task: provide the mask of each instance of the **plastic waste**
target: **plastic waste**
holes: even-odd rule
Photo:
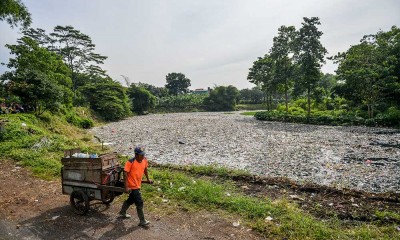
[[[77,158],[89,158],[90,157],[89,154],[85,153],[87,154],[83,153],[75,153],[71,156]]]

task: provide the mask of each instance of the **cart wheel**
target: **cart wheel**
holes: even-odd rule
[[[113,201],[115,197],[114,192],[110,192],[112,191],[108,192],[105,198],[103,199],[102,200],[103,203],[105,204],[109,204]]]
[[[88,211],[90,207],[89,202],[88,196],[83,192],[81,191],[73,191],[71,194],[70,199],[70,203],[75,213],[81,215],[85,215]]]

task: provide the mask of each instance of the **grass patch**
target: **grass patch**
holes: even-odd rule
[[[86,133],[86,131],[68,123],[64,116],[52,115],[46,112],[40,116],[36,116],[32,114],[12,114],[0,115],[0,122],[3,122],[0,132],[0,159],[10,159],[15,161],[20,165],[28,167],[32,171],[34,175],[46,179],[50,179],[60,176],[61,163],[61,159],[65,150],[73,148],[80,148],[84,151],[101,153],[100,148],[90,141],[92,137]]]
[[[378,224],[370,223],[356,223],[351,225],[336,218],[327,221],[317,219],[309,214],[299,209],[296,205],[285,200],[272,201],[267,198],[261,199],[244,195],[239,188],[234,185],[230,180],[220,181],[199,178],[197,173],[206,171],[206,168],[196,168],[190,173],[164,168],[150,168],[150,174],[156,183],[154,186],[144,185],[142,193],[147,202],[151,200],[157,209],[166,205],[175,207],[180,206],[185,209],[193,210],[202,209],[206,209],[210,211],[223,211],[240,218],[241,222],[257,231],[267,238],[278,239],[286,238],[289,239],[400,239],[400,234],[395,224],[387,224],[383,226]],[[166,199],[170,200],[168,204],[162,202]],[[265,220],[267,217],[272,217],[272,221]],[[222,170],[222,175],[224,175],[226,170]]]
[[[258,112],[252,111],[247,111],[249,112],[245,112],[239,113],[242,115],[249,116],[253,116]]]
[[[267,106],[264,104],[237,104],[235,107],[236,110],[247,110],[251,111],[256,110],[267,110]]]
[[[236,178],[240,177],[245,178],[253,176],[248,172],[244,170],[229,169],[225,168],[218,167],[215,165],[178,165],[168,164],[165,164],[161,165],[155,165],[154,167],[161,169],[174,170],[187,172],[196,175],[215,176],[223,178],[231,178],[229,179]]]

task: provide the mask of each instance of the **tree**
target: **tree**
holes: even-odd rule
[[[225,86],[221,86],[217,87],[211,91],[209,96],[204,99],[204,104],[207,110],[214,111],[231,111],[235,110],[235,108],[236,102],[239,97],[239,92],[237,88],[231,85],[230,85],[226,87]]]
[[[15,27],[19,24],[20,24],[25,28],[30,27],[28,26],[32,23],[31,16],[26,7],[20,0],[1,0],[0,3],[0,21],[4,21],[5,20],[11,27]]]
[[[56,26],[53,33],[47,34],[44,30],[39,28],[35,29],[28,29],[23,32],[26,35],[36,40],[42,46],[60,55],[71,71],[72,87],[74,93],[77,94],[76,91],[82,85],[79,81],[85,80],[79,76],[80,74],[95,75],[107,78],[108,77],[105,71],[98,66],[98,64],[103,64],[106,57],[94,52],[95,48],[95,44],[93,44],[91,38],[87,35],[82,33],[71,26]]]
[[[153,85],[145,83],[143,83],[139,82],[138,86],[145,88],[147,90],[153,95],[159,98],[165,97],[168,96],[168,89],[164,87],[157,87]]]
[[[293,46],[296,35],[296,30],[294,26],[281,26],[278,31],[278,36],[273,38],[273,45],[270,51],[270,55],[273,62],[273,71],[274,81],[277,85],[278,91],[283,92],[285,96],[285,100],[286,112],[288,112],[288,99],[289,91],[293,84],[294,72],[295,68],[292,61],[291,56],[293,53]]]
[[[384,101],[393,106],[400,107],[400,27],[392,26],[391,30],[386,32],[380,31],[375,35],[373,40],[379,50],[380,54],[384,56],[382,64],[391,65],[387,72],[385,72],[386,79],[385,84],[383,88],[382,95]]]
[[[266,93],[267,103],[267,109],[270,110],[272,103],[272,95],[276,90],[276,83],[274,80],[274,64],[273,60],[269,54],[266,54],[263,58],[259,57],[254,63],[253,61],[253,66],[249,69],[249,73],[247,79],[258,86],[261,86],[261,89]]]
[[[173,72],[174,73],[169,73],[166,77],[166,83],[165,87],[169,90],[170,94],[175,95],[176,95],[189,92],[188,87],[191,86],[190,79],[186,78],[186,76],[185,75],[181,73],[177,73]]]
[[[71,78],[73,83],[72,90],[77,98],[79,94],[76,90],[90,80],[90,76],[98,76],[104,78],[109,78],[105,71],[98,64],[103,64],[107,57],[94,52],[95,48],[95,44],[93,44],[91,38],[87,35],[82,33],[78,30],[71,26],[56,26],[51,34],[47,34],[44,30],[39,28],[35,29],[31,28],[23,31],[24,35],[32,38],[38,42],[42,46],[60,55],[71,71]]]
[[[20,98],[23,103],[34,107],[37,114],[41,114],[46,110],[58,110],[61,104],[70,105],[71,103],[72,94],[70,89],[72,84],[69,75],[69,68],[64,64],[59,56],[49,51],[45,48],[40,47],[36,41],[28,37],[23,37],[18,40],[18,45],[6,45],[16,57],[9,60],[7,67],[14,70],[4,73],[1,78],[7,85],[11,92]]]
[[[255,104],[262,103],[265,93],[260,89],[262,88],[255,86],[257,87],[255,87],[251,89],[244,89],[240,90],[240,100],[246,103],[251,103]]]
[[[395,54],[390,54],[391,52],[389,48],[399,44],[399,42],[389,42],[379,38],[383,33],[381,32],[376,35],[365,35],[360,44],[352,46],[347,52],[336,55],[334,59],[339,65],[337,70],[338,78],[344,82],[342,89],[352,89],[352,96],[347,96],[354,100],[359,99],[362,103],[367,105],[369,118],[373,118],[377,103],[386,99],[391,99],[395,94],[400,92],[400,87],[398,73],[395,71],[398,66],[398,60]],[[400,41],[400,31],[397,32],[397,41]]]
[[[121,84],[109,78],[105,78],[97,77],[97,80],[89,83],[85,85],[79,89],[83,94],[89,103],[91,108],[107,121],[113,121],[120,120],[130,115],[128,100],[128,98],[124,89]]]
[[[310,116],[311,101],[311,97],[314,90],[315,89],[320,78],[320,69],[323,63],[325,62],[324,57],[327,53],[327,50],[321,45],[320,38],[323,33],[317,29],[317,25],[321,25],[320,24],[319,18],[315,17],[309,18],[304,17],[303,20],[302,26],[297,33],[297,36],[295,40],[294,45],[295,52],[294,57],[296,64],[298,64],[298,71],[299,77],[295,83],[296,84],[295,88],[305,90],[307,97],[307,103],[308,107],[307,116]]]
[[[127,92],[129,97],[131,101],[132,111],[138,114],[143,114],[153,108],[154,108],[156,99],[154,95],[153,95],[147,90],[143,87],[139,87],[134,85],[135,84],[131,84],[131,86],[129,87]]]

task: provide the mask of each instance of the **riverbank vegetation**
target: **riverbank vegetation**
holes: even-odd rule
[[[257,59],[253,64],[248,75],[248,80],[260,86],[266,95],[265,104],[269,112],[259,112],[254,116],[260,120],[297,122],[304,123],[339,125],[357,125],[398,127],[400,123],[400,70],[400,29],[394,25],[388,32],[380,31],[374,34],[367,35],[361,39],[359,44],[352,45],[347,51],[328,58],[339,64],[335,75],[322,73],[320,69],[325,60],[326,50],[319,41],[323,33],[317,28],[320,23],[319,18],[304,18],[301,29],[296,30],[294,26],[283,26],[279,28],[277,36],[273,38],[273,45],[266,55]]]

